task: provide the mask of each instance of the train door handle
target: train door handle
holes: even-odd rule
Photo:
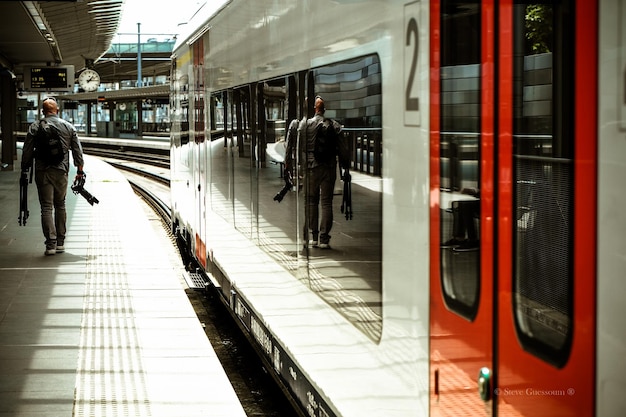
[[[489,368],[485,367],[480,369],[478,377],[478,391],[481,399],[485,402],[491,400],[491,372]]]

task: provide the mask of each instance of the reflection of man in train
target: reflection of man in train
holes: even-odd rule
[[[480,217],[480,208],[479,191],[475,189],[463,189],[461,193],[470,195],[477,198],[469,200],[457,200],[452,202],[453,224],[453,237],[441,245],[441,247],[448,248],[452,248],[456,251],[463,251],[474,250],[479,247],[479,241],[475,223],[475,219]]]
[[[342,146],[338,146],[330,161],[317,161],[314,153],[316,134],[319,125],[323,123],[325,110],[324,100],[318,95],[314,103],[315,115],[311,118],[302,121],[298,129],[298,144],[300,155],[300,162],[303,167],[306,163],[305,178],[305,222],[303,239],[309,246],[330,249],[330,232],[332,227],[333,215],[332,202],[337,169],[337,156],[339,156],[341,168],[347,168],[349,163],[349,155],[344,151]],[[339,144],[341,125],[334,120],[330,120],[331,125],[335,132],[337,139],[337,146]],[[321,203],[321,220],[319,216],[319,207]],[[312,235],[312,240],[308,241],[310,231]]]

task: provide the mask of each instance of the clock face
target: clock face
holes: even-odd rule
[[[86,69],[80,73],[78,78],[79,86],[84,90],[89,92],[96,91],[100,83],[100,78],[99,74],[95,71],[90,69]]]

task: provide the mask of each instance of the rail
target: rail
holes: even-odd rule
[[[171,230],[171,211],[170,207],[154,194],[145,187],[134,181],[129,180],[129,182],[134,191],[152,208],[166,225],[167,226],[166,230]]]
[[[86,143],[82,143],[83,149],[87,154],[103,158],[112,158],[146,164],[169,169],[170,167],[170,159],[169,152],[165,154],[159,150],[152,149],[144,147],[140,147],[134,148],[125,146],[107,145]]]
[[[129,166],[114,162],[107,162],[111,165],[120,170],[128,171],[152,180],[167,186],[168,188],[170,185],[170,179],[169,179],[157,174],[149,172],[139,168]]]

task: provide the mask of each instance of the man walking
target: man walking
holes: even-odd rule
[[[31,168],[35,159],[35,178],[41,210],[41,219],[46,248],[44,254],[48,256],[65,251],[64,242],[66,234],[66,213],[65,202],[68,185],[69,161],[69,152],[71,151],[77,171],[76,180],[81,180],[85,175],[83,169],[84,162],[82,148],[74,126],[58,116],[58,104],[52,96],[43,100],[42,107],[44,118],[30,125],[24,144],[21,165],[22,172],[27,171]],[[49,155],[52,151],[41,143],[51,135],[56,135],[60,141],[62,156],[56,161]]]

